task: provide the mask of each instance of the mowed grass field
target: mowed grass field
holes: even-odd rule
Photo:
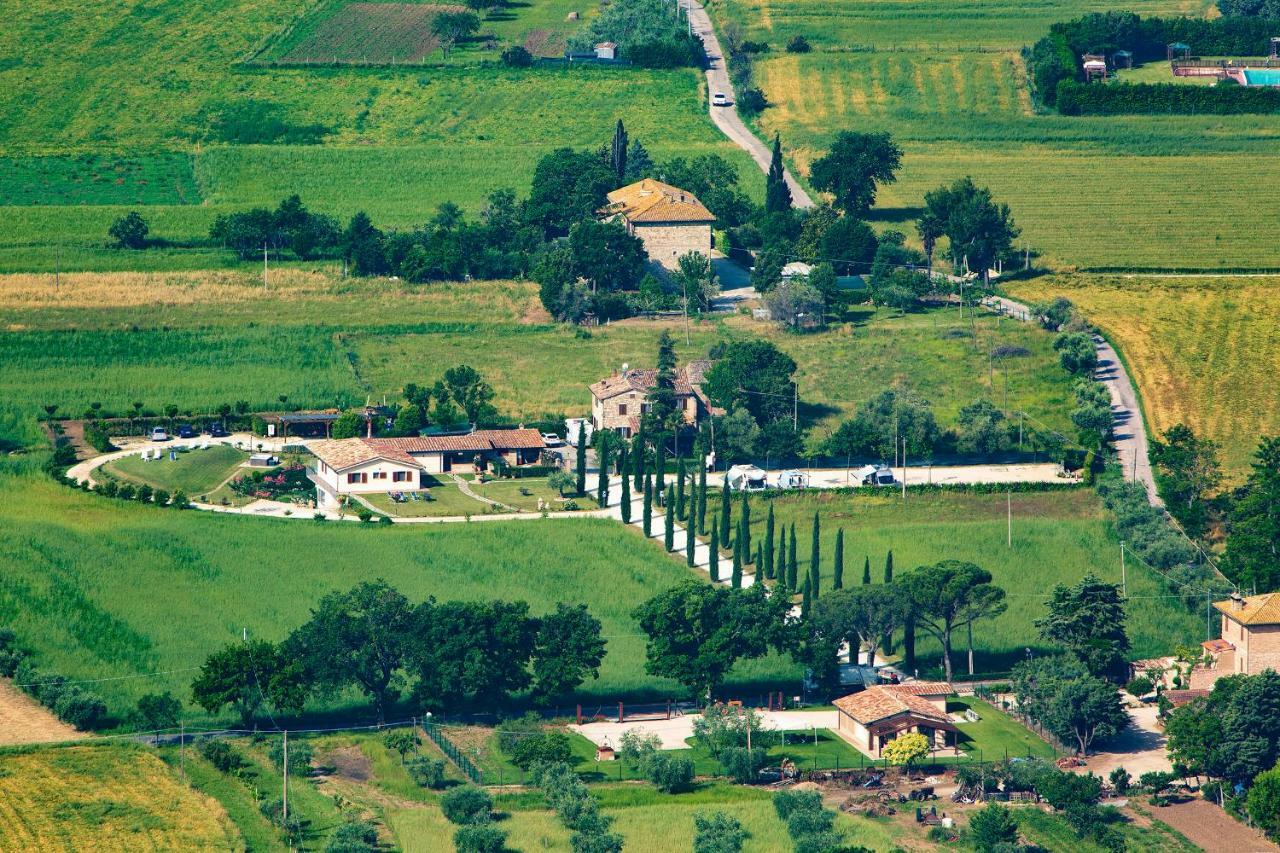
[[[1280,361],[1280,278],[1142,278],[1074,276],[1039,279],[1010,288],[1019,299],[1036,300],[1062,295],[1072,300],[1118,346],[1138,386],[1149,430],[1157,437],[1174,424],[1183,423],[1219,443],[1229,483],[1242,483],[1260,438],[1280,432],[1280,391],[1271,380]]]
[[[0,753],[0,851],[107,851],[244,849],[241,834],[217,800],[192,790],[150,750],[117,745],[14,750]]]
[[[905,151],[898,182],[881,190],[873,217],[882,226],[911,231],[926,192],[968,174],[1009,205],[1023,233],[1019,241],[1052,268],[1234,269],[1280,266],[1280,224],[1257,214],[1255,204],[1236,190],[1242,175],[1261,188],[1280,189],[1280,158],[1274,153],[1280,118],[1272,116],[1152,116],[1072,118],[1038,113],[1032,104],[1020,51],[1043,36],[1051,23],[1114,7],[1085,0],[1064,5],[1035,2],[984,4],[952,0],[925,9],[913,2],[872,3],[854,0],[833,6],[809,0],[723,0],[717,7],[720,19],[744,22],[750,37],[770,42],[773,50],[756,58],[756,79],[772,105],[755,122],[763,137],[777,133],[802,175],[841,130],[888,131]],[[1209,4],[1182,0],[1141,0],[1123,7],[1143,15],[1201,15]],[[787,54],[781,48],[798,33],[815,45],[812,54]]]
[[[190,496],[203,495],[215,489],[238,472],[249,455],[228,445],[215,444],[207,449],[180,453],[177,460],[170,460],[167,454],[160,460],[144,461],[136,454],[117,459],[102,466],[105,472],[125,480],[145,484],[171,492],[181,490]]]
[[[950,425],[962,407],[985,396],[1007,411],[1022,411],[1053,429],[1068,431],[1069,380],[1051,349],[1051,335],[1021,323],[941,309],[908,315],[859,307],[825,332],[797,336],[742,316],[695,323],[688,346],[677,323],[634,320],[592,330],[588,337],[551,323],[539,304],[535,284],[502,282],[415,286],[399,282],[343,279],[323,271],[287,270],[270,273],[266,288],[252,272],[65,275],[57,288],[49,275],[0,275],[0,359],[15,368],[0,375],[0,395],[34,408],[51,403],[77,415],[95,401],[120,412],[137,399],[156,409],[172,401],[185,411],[246,399],[253,407],[277,407],[280,393],[296,406],[353,405],[369,395],[395,397],[408,382],[433,383],[447,368],[464,362],[480,370],[495,389],[498,409],[516,418],[583,414],[590,405],[587,385],[626,364],[652,364],[662,328],[676,332],[680,358],[703,357],[716,342],[766,337],[796,359],[803,417],[818,425],[818,437],[883,389],[905,383],[930,400],[941,423]],[[1003,345],[1023,347],[1030,355],[993,363],[989,353]]]
[[[772,502],[778,526],[796,524],[799,580],[810,567],[813,516],[820,516],[821,590],[832,589],[836,530],[844,530],[844,586],[861,585],[865,560],[870,559],[872,583],[882,583],[887,554],[893,552],[895,575],[948,558],[972,562],[991,572],[995,584],[1007,590],[1007,613],[975,627],[976,665],[979,671],[1005,671],[1023,657],[1026,647],[1047,650],[1032,623],[1045,615],[1045,601],[1054,584],[1072,585],[1090,571],[1109,582],[1120,582],[1119,543],[1110,529],[1107,515],[1092,490],[990,495],[909,493],[904,504],[898,493],[884,493],[853,495],[819,491],[752,501],[752,551],[763,541],[768,504]],[[1163,589],[1155,575],[1129,570],[1128,628],[1136,657],[1156,656],[1176,642],[1200,641],[1204,626]],[[922,670],[940,661],[937,642],[921,631],[916,642]],[[964,638],[958,638],[952,665],[963,672]],[[1012,508],[1013,546],[1008,545],[1007,511]],[[719,500],[714,498],[707,513],[718,512]],[[734,530],[739,508],[735,501],[732,513]]]

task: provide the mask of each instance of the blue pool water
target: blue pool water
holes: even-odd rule
[[[1247,69],[1242,72],[1247,86],[1280,86],[1280,69]]]

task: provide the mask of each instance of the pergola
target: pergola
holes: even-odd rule
[[[1113,55],[1113,63],[1116,68],[1132,68],[1133,62],[1133,53],[1124,49],[1116,51]]]
[[[1190,57],[1191,53],[1191,48],[1188,44],[1181,42],[1175,42],[1167,45],[1167,58],[1171,61],[1177,58],[1185,59]]]
[[[280,437],[288,437],[291,427],[298,433],[314,435],[319,434],[329,437],[332,424],[341,416],[341,412],[335,409],[319,411],[282,412],[261,413],[260,417],[268,426],[275,426]]]

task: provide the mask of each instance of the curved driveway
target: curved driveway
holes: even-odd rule
[[[727,66],[723,51],[705,8],[694,0],[686,0],[683,4],[694,32],[702,39],[708,59],[706,74],[708,89],[708,105],[712,93],[721,92],[727,95],[732,103],[736,103],[736,96],[727,71]],[[714,124],[733,142],[748,152],[754,161],[767,173],[772,157],[771,148],[754,135],[738,115],[736,106],[722,107],[709,106],[710,116]],[[806,208],[815,206],[812,200],[788,169],[784,175],[795,207]]]

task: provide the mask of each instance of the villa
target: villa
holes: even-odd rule
[[[1256,675],[1267,669],[1280,670],[1280,593],[1266,593],[1252,596],[1233,595],[1228,599],[1213,603],[1221,616],[1220,638],[1202,643],[1206,661],[1192,669],[1189,687],[1193,689],[1209,689],[1221,676],[1234,674]]]
[[[540,433],[536,429],[478,430],[468,434],[395,438],[353,438],[315,442],[308,447],[317,459],[307,476],[316,487],[318,508],[335,508],[345,495],[385,493],[418,490],[431,484],[431,475],[445,473],[472,473],[498,461],[514,466],[538,463],[546,446]]]
[[[594,430],[612,430],[626,439],[640,432],[641,417],[651,409],[648,399],[657,382],[657,371],[653,369],[630,369],[624,364],[622,370],[589,386],[592,396],[592,410],[591,423]],[[721,409],[714,407],[702,389],[705,374],[713,363],[707,360],[694,360],[676,371],[675,386],[677,405],[686,424],[694,428],[709,415],[723,413]]]
[[[606,221],[622,221],[629,233],[641,239],[650,261],[669,271],[676,271],[680,257],[691,252],[697,252],[710,259],[712,247],[712,226],[717,219],[692,193],[656,180],[647,178],[608,193],[608,205],[599,212]]]

